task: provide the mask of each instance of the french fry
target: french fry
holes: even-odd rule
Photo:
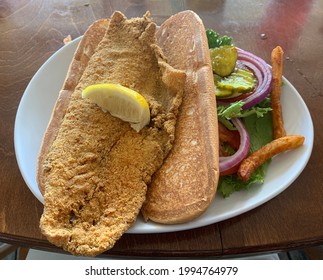
[[[237,173],[240,179],[245,182],[248,181],[252,173],[259,167],[269,159],[278,154],[288,150],[295,149],[303,145],[305,139],[303,136],[295,135],[291,135],[287,136],[284,136],[274,140],[259,149],[243,160],[239,168]]]
[[[272,81],[271,104],[272,108],[273,130],[274,139],[285,136],[286,132],[284,126],[282,110],[280,98],[282,89],[281,90],[282,82],[283,56],[284,52],[280,46],[275,47],[273,50],[271,55],[272,67],[273,81]]]

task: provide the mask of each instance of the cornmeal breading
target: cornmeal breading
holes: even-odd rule
[[[62,106],[67,110],[60,121],[55,120],[58,129],[49,129],[51,137],[44,138],[43,146],[47,145],[50,148],[42,148],[38,168],[38,180],[40,188],[44,190],[44,210],[40,223],[42,233],[53,243],[76,255],[97,255],[112,247],[125,231],[134,223],[146,196],[147,186],[153,173],[160,167],[171,148],[174,140],[176,117],[181,101],[185,77],[185,73],[174,69],[168,65],[156,42],[155,35],[156,25],[146,16],[128,20],[120,12],[115,12],[107,26],[105,34],[87,63],[75,88],[63,90],[56,107]],[[95,83],[117,83],[140,92],[149,103],[151,114],[151,123],[138,133],[127,123],[104,112],[96,105],[80,97],[83,88]],[[89,28],[80,45],[82,53],[77,52],[73,60],[82,61],[77,56],[89,56],[85,51],[97,45],[88,39],[92,34]],[[78,74],[81,68],[71,66],[65,85]],[[65,96],[69,97],[68,103]]]

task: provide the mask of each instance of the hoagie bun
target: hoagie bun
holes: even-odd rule
[[[142,212],[146,220],[152,220],[156,222],[168,224],[183,223],[191,220],[199,216],[208,208],[214,197],[216,190],[219,176],[218,133],[216,108],[213,77],[207,40],[202,20],[193,11],[185,11],[172,16],[163,23],[157,33],[158,44],[162,49],[170,64],[176,68],[185,70],[187,75],[181,108],[178,117],[174,145],[163,165],[154,175],[147,194],[147,198],[143,207]]]

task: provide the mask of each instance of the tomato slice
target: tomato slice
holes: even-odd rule
[[[224,142],[229,144],[232,148],[236,150],[239,148],[240,144],[240,135],[238,131],[234,131],[230,130],[224,126],[221,122],[218,122],[219,136],[219,138],[220,142]]]
[[[223,172],[220,172],[220,176],[224,176],[237,173],[237,172],[239,168],[239,164]]]

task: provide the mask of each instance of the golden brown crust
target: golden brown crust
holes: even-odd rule
[[[176,126],[175,140],[173,148],[162,166],[154,175],[147,193],[147,198],[142,210],[144,219],[166,224],[183,223],[189,221],[201,215],[209,206],[213,199],[216,192],[219,174],[218,153],[218,137],[216,107],[213,79],[207,41],[203,24],[200,18],[193,11],[184,11],[173,16],[164,22],[157,33],[158,43],[173,67],[186,70],[187,76],[183,99]]]
[[[50,119],[48,126],[44,135],[38,157],[36,176],[38,186],[42,194],[44,194],[44,184],[42,180],[44,171],[43,167],[43,163],[48,152],[56,136],[58,129],[63,118],[71,96],[81,77],[83,72],[87,65],[90,58],[93,54],[98,44],[104,36],[109,23],[109,19],[100,19],[95,22],[89,27],[87,32],[84,35],[78,46],[71,63],[61,91],[60,92]]]
[[[91,28],[85,35],[79,47],[87,54],[91,54],[89,60],[85,57],[84,69],[77,64],[84,56],[77,51],[61,94],[55,109],[58,113],[51,121],[48,139],[43,145],[51,145],[47,148],[45,157],[40,166],[40,180],[44,188],[44,211],[40,221],[40,229],[49,241],[76,255],[96,255],[111,248],[122,235],[135,221],[145,199],[147,187],[153,173],[161,166],[173,143],[175,130],[176,116],[181,102],[185,79],[185,72],[177,70],[167,64],[161,50],[156,44],[156,26],[148,17],[128,19],[118,11],[112,15],[107,29],[96,48],[91,39]],[[151,110],[151,122],[138,133],[131,128],[129,124],[104,112],[95,104],[81,97],[82,90],[88,86],[97,83],[118,83],[138,91],[147,99]]]

